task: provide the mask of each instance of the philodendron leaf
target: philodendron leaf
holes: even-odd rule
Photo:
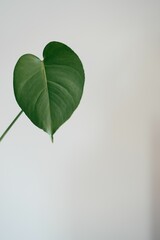
[[[69,118],[77,107],[80,101],[82,95],[84,83],[84,72],[82,64],[79,58],[74,51],[64,44],[59,42],[51,42],[44,48],[43,55],[44,59],[42,60],[31,54],[23,55],[18,61],[14,70],[14,91],[16,99],[20,107],[32,122],[38,127],[42,129],[49,134],[52,138],[57,129]]]

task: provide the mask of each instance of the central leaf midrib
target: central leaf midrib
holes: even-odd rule
[[[51,112],[50,99],[48,85],[47,76],[46,75],[45,66],[43,61],[41,61],[42,63],[42,69],[44,74],[44,78],[46,85],[47,92],[49,105],[49,109],[50,123],[50,129],[51,133],[50,131],[51,137],[53,133],[51,132],[53,131],[52,128],[52,121]]]

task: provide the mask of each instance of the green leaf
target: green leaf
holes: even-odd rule
[[[44,59],[42,60],[31,54],[23,55],[18,61],[14,70],[14,91],[16,99],[20,107],[32,122],[38,127],[42,129],[49,134],[52,138],[57,129],[70,117],[79,104],[83,92],[84,80],[84,72],[82,64],[79,58],[73,50],[64,44],[59,42],[51,42],[44,48],[43,55]]]

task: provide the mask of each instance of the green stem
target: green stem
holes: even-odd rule
[[[0,143],[2,140],[10,129],[14,124],[23,112],[22,110],[15,118],[5,131],[0,138]]]

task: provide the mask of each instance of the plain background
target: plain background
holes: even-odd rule
[[[1,0],[0,5],[0,110],[0,128],[1,134],[20,110],[15,100],[13,92],[13,69],[19,57],[26,53],[32,53],[41,58],[43,49],[47,43],[54,40],[63,42],[72,48],[80,57],[84,65],[86,76],[85,91],[80,105],[68,122],[63,125],[54,136],[54,144],[51,144],[49,137],[45,133],[34,126],[26,116],[22,115],[0,145],[0,240],[7,240],[133,240],[158,240],[160,236],[158,231],[160,227],[159,209],[160,197],[159,183],[160,155],[160,35],[160,1],[149,0],[125,1],[121,0],[73,1],[57,0],[35,1]]]

